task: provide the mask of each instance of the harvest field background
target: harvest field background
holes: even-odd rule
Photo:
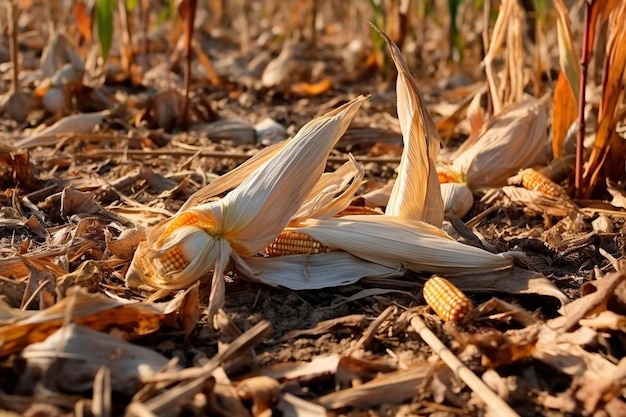
[[[0,415],[5,416],[414,416],[626,416],[626,262],[626,181],[626,1],[503,0],[197,1],[122,1],[6,0],[0,4],[0,274]],[[328,275],[307,275],[296,285],[282,278],[286,270],[314,271],[315,254],[269,258],[249,257],[249,263],[276,267],[251,280],[238,262],[245,241],[203,225],[206,235],[232,243],[231,261],[222,278],[204,272],[182,287],[166,288],[147,277],[139,287],[128,283],[129,268],[151,258],[143,255],[167,239],[157,225],[202,202],[219,200],[244,179],[221,188],[226,174],[293,136],[293,141],[316,138],[305,126],[319,126],[325,114],[345,105],[337,118],[349,125],[327,157],[326,173],[354,167],[355,172],[325,196],[346,201],[333,217],[366,216],[389,226],[388,217],[430,236],[445,236],[427,213],[443,194],[443,231],[469,249],[422,264],[381,243],[382,260],[359,252],[360,239],[329,249],[353,254],[367,277],[339,274],[332,263],[325,265]],[[407,218],[391,187],[397,182],[421,196],[420,218]],[[424,291],[447,298],[454,313],[425,298],[422,290],[435,271],[459,289]],[[468,252],[511,261],[507,268],[479,268]],[[402,170],[417,157],[424,176]],[[289,210],[293,190],[271,210]],[[216,279],[224,283],[223,300],[216,297]],[[417,242],[414,253],[439,248]],[[252,213],[251,229],[267,214]],[[215,196],[206,191],[210,184],[221,190]],[[359,106],[351,122],[344,113]],[[293,229],[308,219],[291,219]]]

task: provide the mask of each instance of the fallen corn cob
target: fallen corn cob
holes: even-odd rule
[[[317,254],[327,252],[328,248],[320,242],[309,235],[309,234],[290,231],[283,231],[280,235],[269,244],[263,251],[263,255],[270,257],[299,254]]]
[[[537,170],[530,168],[531,169],[526,169],[520,172],[520,181],[523,187],[527,189],[536,191],[542,194],[553,197],[562,198],[567,196],[562,187],[561,187],[545,175]]]
[[[466,324],[471,320],[474,311],[474,307],[471,301],[458,288],[445,278],[437,276],[432,276],[425,284],[423,290],[423,296],[428,305],[434,310],[437,315],[445,321],[450,321],[457,324]]]

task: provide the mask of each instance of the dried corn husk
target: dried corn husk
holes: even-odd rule
[[[334,172],[324,173],[309,194],[297,213],[291,219],[289,223],[293,225],[307,218],[312,218],[323,219],[333,217],[350,205],[353,197],[357,190],[360,186],[364,175],[364,167],[349,154],[350,160],[344,164]]]
[[[59,329],[42,342],[29,344],[23,351],[22,357],[27,360],[28,370],[42,369],[49,389],[73,393],[81,393],[92,389],[95,375],[102,366],[108,366],[111,371],[112,385],[115,391],[126,394],[133,393],[142,386],[142,377],[158,372],[170,362],[166,357],[150,349],[132,344],[118,338],[94,330],[88,327],[72,323]]]
[[[415,82],[398,48],[387,35],[379,31],[385,40],[398,71],[397,86],[397,111],[401,129],[403,136],[404,148],[399,168],[398,177],[392,190],[389,202],[386,209],[386,214],[412,220],[420,220],[441,228],[443,220],[443,203],[436,168],[437,157],[439,153],[440,141],[437,129],[425,106]]]
[[[293,255],[270,258],[253,257],[248,259],[234,258],[238,273],[267,284],[295,289],[316,289],[351,284],[365,277],[386,277],[402,275],[405,268],[438,273],[478,272],[509,268],[513,263],[513,254],[495,254],[457,242],[440,229],[423,222],[408,220],[386,215],[355,215],[323,220],[310,219],[295,227],[286,228],[290,231],[308,234],[329,248],[331,252],[309,255]]]
[[[471,189],[502,186],[507,184],[507,178],[515,174],[521,169],[545,163],[548,159],[550,153],[547,140],[547,132],[548,114],[545,99],[529,98],[505,109],[489,121],[477,137],[464,143],[451,159],[450,168],[463,179]]]
[[[300,254],[268,258],[264,257],[255,257],[244,259],[234,257],[237,273],[270,286],[280,286],[296,290],[305,290],[329,288],[352,284],[366,277],[388,278],[401,275],[405,272],[405,268],[396,269],[370,262],[354,256],[347,252],[340,250],[313,255]]]
[[[507,254],[495,254],[459,243],[453,239],[442,230],[427,223],[408,220],[386,215],[356,215],[324,220],[309,219],[296,228],[286,229],[308,234],[331,249],[340,249],[360,258],[398,270],[404,266],[412,269],[438,273],[467,272],[505,268],[512,266],[512,257]]]
[[[449,212],[459,218],[464,217],[473,205],[474,201],[473,193],[472,192],[467,185],[459,183],[443,183],[441,186],[441,191],[444,204],[444,212]]]

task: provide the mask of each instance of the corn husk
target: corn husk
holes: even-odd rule
[[[27,361],[27,368],[30,372],[43,373],[48,388],[71,393],[82,393],[93,388],[94,378],[101,367],[106,366],[110,369],[112,386],[115,391],[127,395],[136,391],[142,386],[142,377],[153,374],[164,368],[170,362],[167,358],[151,349],[130,343],[113,336],[71,322],[66,326],[59,328],[44,341],[25,346],[21,356]]]
[[[221,200],[209,202],[182,211],[148,231],[146,240],[139,245],[126,277],[127,286],[136,286],[146,284],[151,287],[173,289],[184,288],[192,284],[213,270],[211,295],[213,312],[223,303],[224,295],[223,273],[233,252],[239,257],[250,257],[259,252],[283,230],[293,216],[302,206],[324,172],[328,155],[335,144],[345,131],[356,112],[366,98],[361,96],[339,108],[305,125],[294,138],[281,147]],[[190,263],[184,268],[171,271],[163,268],[163,257],[175,248],[181,251]]]
[[[448,213],[448,212],[459,218],[464,217],[473,205],[474,201],[473,193],[472,192],[467,185],[460,183],[443,183],[441,186],[441,191],[444,204],[444,212]]]
[[[513,254],[495,254],[457,242],[440,229],[423,222],[408,220],[386,215],[354,215],[323,220],[311,219],[286,229],[308,234],[329,248],[331,252],[309,255],[293,255],[270,258],[257,257],[246,259],[235,259],[237,270],[240,274],[273,286],[283,286],[294,290],[317,289],[352,284],[365,277],[383,278],[402,275],[406,268],[434,273],[463,273],[487,271],[509,268],[513,263]]]
[[[324,219],[332,217],[336,215],[350,205],[355,193],[360,186],[364,175],[364,167],[349,154],[350,160],[344,164],[334,172],[324,173],[307,197],[305,201],[298,211],[290,220],[289,224],[296,224],[305,219],[310,218]]]
[[[335,251],[311,255],[300,254],[266,258],[262,257],[255,257],[244,259],[235,257],[235,265],[238,273],[250,279],[272,286],[280,286],[295,290],[313,290],[353,284],[365,277],[387,278],[401,275],[407,270],[403,268],[392,268],[364,260],[344,251]]]
[[[510,254],[495,254],[457,242],[442,230],[424,222],[412,221],[388,215],[355,215],[323,220],[309,219],[298,227],[286,229],[308,234],[332,250],[342,250],[360,258],[395,269],[399,269],[405,266],[411,269],[439,273],[484,271],[510,267],[513,263]]]
[[[398,172],[398,177],[394,185],[386,210],[386,214],[412,220],[420,220],[441,228],[443,220],[443,203],[436,168],[437,158],[439,153],[440,141],[436,126],[428,112],[416,84],[398,48],[387,35],[379,31],[385,40],[398,71],[397,86],[396,84],[398,117],[403,137],[404,147]]]
[[[505,186],[508,178],[522,169],[545,163],[549,155],[549,146],[547,139],[548,112],[546,107],[547,101],[542,99],[529,98],[505,109],[489,121],[478,136],[465,142],[453,156],[451,160],[450,169],[464,180],[471,189],[475,189]]]

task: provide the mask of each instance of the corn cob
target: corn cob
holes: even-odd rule
[[[189,266],[190,262],[184,254],[180,247],[176,246],[162,256],[160,256],[157,260],[159,264],[158,269],[158,274],[165,275],[172,272],[182,271]]]
[[[425,284],[423,290],[423,296],[428,305],[434,310],[437,315],[445,321],[450,321],[459,324],[465,324],[469,322],[473,315],[474,307],[471,301],[455,286],[445,278],[437,276],[432,276]]]
[[[325,252],[328,252],[328,248],[320,242],[307,234],[303,233],[288,231],[283,231],[280,235],[271,242],[263,251],[263,255],[270,257],[298,254],[317,254]]]
[[[195,224],[199,222],[200,216],[196,213],[192,211],[187,211],[182,213],[170,221],[170,222],[157,241],[157,244],[160,243],[168,237],[177,229],[183,226],[187,226]]]
[[[544,174],[531,168],[524,170],[521,174],[521,183],[524,188],[536,191],[542,194],[549,196],[561,198],[566,197],[566,194],[562,187],[554,182]]]

